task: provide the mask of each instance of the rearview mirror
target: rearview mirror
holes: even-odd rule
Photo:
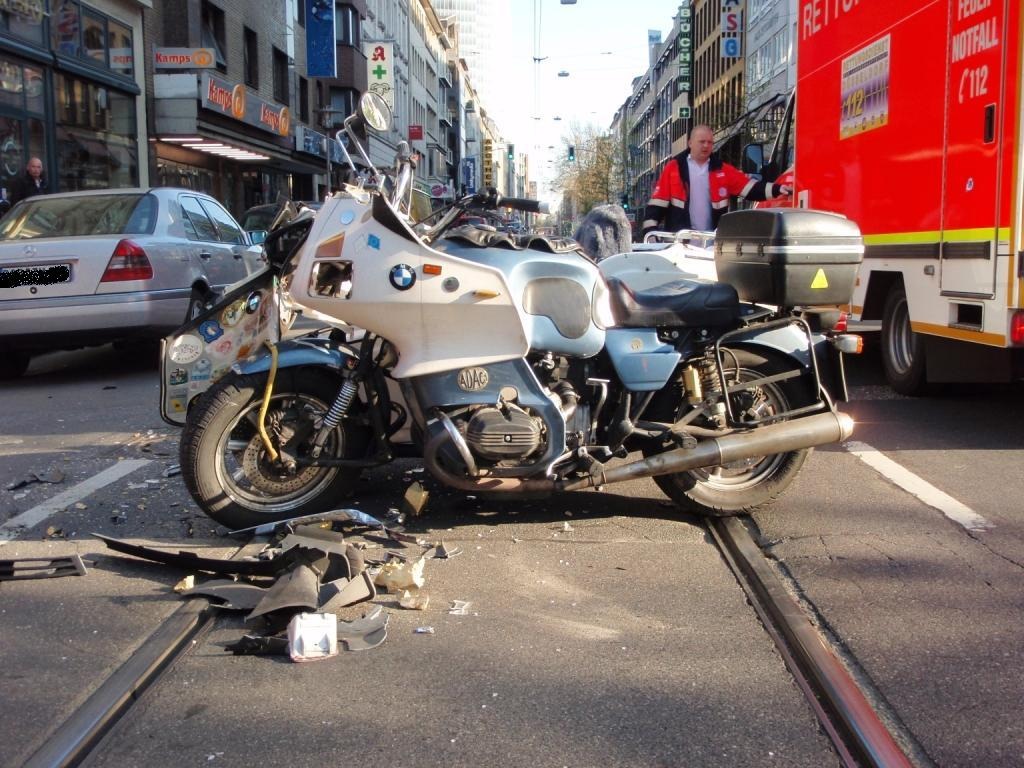
[[[764,160],[764,148],[762,144],[756,143],[753,143],[743,146],[742,163],[742,169],[744,173],[751,174],[760,174]]]
[[[359,117],[372,129],[378,132],[387,131],[391,124],[392,112],[385,100],[378,94],[371,92],[366,92],[360,97],[358,109]]]

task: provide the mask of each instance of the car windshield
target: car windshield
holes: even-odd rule
[[[16,206],[0,224],[0,240],[8,240],[95,235],[152,234],[156,222],[158,203],[153,195],[141,193],[60,197],[36,196]]]

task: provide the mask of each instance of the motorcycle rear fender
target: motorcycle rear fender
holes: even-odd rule
[[[758,349],[768,349],[792,360],[805,370],[812,369],[812,362],[807,343],[807,337],[796,324],[767,330],[752,328],[749,333],[733,337],[726,346],[733,347],[744,347],[754,351]],[[811,337],[821,383],[827,392],[834,401],[849,401],[842,355],[822,334],[812,333]]]
[[[278,343],[278,370],[294,367],[325,367],[340,371],[349,366],[348,361],[358,361],[358,355],[353,351],[339,347],[328,339],[314,338],[297,338]],[[251,358],[236,363],[232,368],[234,372],[245,375],[263,373],[270,370],[272,362],[272,355],[264,347],[264,353],[255,359]]]

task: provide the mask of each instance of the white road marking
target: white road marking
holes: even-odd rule
[[[948,518],[968,530],[975,531],[985,530],[994,527],[991,523],[968,507],[932,485],[865,443],[856,441],[848,441],[843,445],[847,450],[893,483],[921,500],[925,504],[938,510]]]
[[[81,482],[52,498],[8,520],[0,526],[0,546],[16,538],[22,531],[38,524],[55,513],[65,509],[72,504],[144,466],[152,462],[147,459],[133,459],[122,461]]]

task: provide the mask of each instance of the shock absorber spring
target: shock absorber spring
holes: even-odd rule
[[[320,433],[324,436],[339,425],[342,419],[347,412],[358,390],[358,384],[350,378],[345,380],[339,392],[324,418]],[[318,436],[317,444],[321,444]]]

